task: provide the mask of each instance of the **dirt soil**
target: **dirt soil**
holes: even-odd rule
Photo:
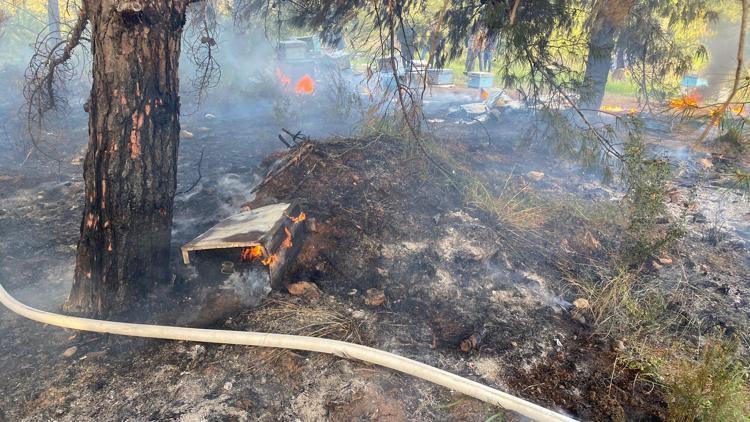
[[[250,122],[244,135],[230,126],[238,121],[196,116],[186,120],[186,129],[209,127],[207,132],[183,143],[192,160],[181,160],[181,186],[190,187],[199,151],[217,141],[232,139],[204,162],[203,178],[194,190],[178,198],[175,226],[175,248],[230,213],[279,201],[297,200],[308,215],[308,236],[287,284],[304,281],[316,284],[312,293],[294,296],[285,291],[272,292],[260,307],[237,313],[213,325],[218,328],[316,335],[356,342],[397,353],[470,378],[585,420],[664,420],[666,406],[663,396],[648,383],[638,382],[636,373],[617,364],[618,352],[611,341],[594,335],[590,323],[571,312],[576,295],[560,274],[560,259],[583,260],[592,253],[585,228],[576,221],[541,220],[532,230],[519,229],[466,202],[454,186],[407,141],[384,136],[332,139],[274,152],[261,164],[261,159],[281,146],[270,132],[263,143],[246,142],[246,136],[259,136]],[[522,418],[405,375],[337,357],[254,348],[131,339],[68,332],[23,321],[3,310],[0,314],[4,339],[0,348],[0,367],[6,376],[1,382],[0,420],[177,420],[181,421],[226,420],[379,420],[453,420],[484,421],[499,413],[510,421]],[[52,310],[63,301],[68,285],[58,282],[60,272],[70,272],[80,210],[81,184],[74,165],[59,176],[11,174],[10,184],[3,184],[1,226],[6,237],[21,229],[23,243],[3,243],[2,280],[20,299]],[[515,148],[524,131],[512,114],[505,120],[474,125],[448,121],[436,124],[438,140],[457,165],[473,170],[497,193],[511,180],[541,195],[573,195],[584,200],[616,200],[623,193],[577,166],[564,164],[547,151]],[[677,305],[712,326],[748,327],[750,258],[740,236],[711,246],[700,235],[708,222],[693,218],[683,254],[675,257],[675,264],[649,273],[654,280],[667,284],[683,281],[693,286]],[[266,172],[280,163],[291,164],[268,179]],[[532,170],[544,171],[544,178],[536,182],[527,175]],[[611,240],[603,233],[593,233],[605,247]],[[175,274],[185,273],[175,253]],[[40,300],[39,288],[49,289],[50,294]],[[256,195],[249,192],[260,181]]]

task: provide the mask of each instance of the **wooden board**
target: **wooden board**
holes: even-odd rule
[[[181,248],[184,264],[190,264],[189,252],[201,250],[249,247],[261,244],[266,246],[287,218],[293,207],[290,203],[279,203],[240,213],[229,217],[186,244]]]

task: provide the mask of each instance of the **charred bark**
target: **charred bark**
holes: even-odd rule
[[[156,0],[132,1],[111,1],[89,0],[84,3],[91,26],[91,48],[93,55],[93,83],[86,109],[89,114],[89,143],[84,163],[85,203],[80,239],[78,244],[74,284],[64,309],[73,313],[103,316],[122,310],[128,301],[142,296],[158,283],[168,280],[173,202],[176,186],[176,169],[179,140],[179,91],[178,68],[182,31],[188,1]]]
[[[581,103],[582,107],[597,110],[601,107],[610,70],[612,66],[616,35],[625,25],[631,10],[634,4],[634,0],[606,0],[598,3],[590,29],[589,48],[584,79],[584,90]]]

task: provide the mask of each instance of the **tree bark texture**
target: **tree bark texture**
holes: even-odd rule
[[[603,0],[596,3],[590,30],[589,48],[584,79],[584,90],[581,103],[582,107],[597,110],[601,107],[608,77],[612,64],[616,35],[625,25],[635,1],[631,0]]]
[[[136,1],[88,0],[84,3],[91,28],[91,50],[93,54],[93,85],[86,107],[89,114],[89,141],[84,163],[85,205],[77,254],[74,284],[64,309],[72,313],[103,316],[122,310],[129,301],[142,296],[157,284],[168,279],[173,203],[176,187],[177,156],[179,141],[179,94],[178,63],[187,2],[176,0],[150,0]]]

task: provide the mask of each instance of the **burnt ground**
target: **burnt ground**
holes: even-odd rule
[[[175,248],[245,204],[251,207],[278,200],[298,200],[314,224],[287,282],[312,281],[318,289],[301,297],[274,291],[259,308],[242,311],[214,324],[218,328],[312,334],[358,342],[407,356],[493,386],[586,420],[658,420],[666,418],[663,394],[616,362],[621,351],[606,337],[596,335],[589,321],[571,312],[571,303],[579,295],[560,272],[561,262],[586,263],[616,244],[616,234],[587,227],[581,219],[545,207],[542,212],[518,213],[515,221],[504,221],[469,202],[406,141],[385,136],[345,137],[311,143],[311,149],[284,172],[268,180],[253,198],[249,191],[265,176],[264,158],[276,150],[275,159],[289,157],[276,139],[279,128],[268,109],[246,113],[228,110],[185,117],[183,127],[195,135],[182,141],[179,186],[187,190],[196,178],[196,160],[203,149],[202,178],[193,190],[177,198]],[[2,420],[485,420],[501,411],[407,376],[329,356],[238,347],[131,339],[77,334],[28,322],[1,310],[3,340],[0,349]],[[70,281],[80,213],[81,182],[79,165],[66,161],[61,167],[3,167],[0,278],[11,293],[33,306],[56,310],[64,299]],[[687,236],[672,252],[673,264],[646,273],[652,281],[676,292],[670,299],[697,324],[684,327],[687,336],[700,336],[717,328],[745,331],[750,313],[747,301],[750,265],[741,202],[723,213],[724,238],[715,246],[704,234],[715,225],[707,209],[691,208]],[[436,143],[455,166],[473,171],[496,193],[521,189],[538,197],[610,203],[623,193],[541,148],[516,148],[525,131],[516,114],[498,122],[467,124],[448,119],[435,125]],[[694,189],[696,172],[689,167],[675,185],[674,207]],[[329,126],[324,134],[315,120],[294,126],[317,138],[337,131]],[[544,178],[535,182],[526,173],[543,170]],[[82,138],[86,130],[68,126],[67,130]],[[175,253],[175,273],[185,272]],[[706,198],[720,191],[700,188]],[[73,345],[77,348],[70,358],[62,354]],[[602,245],[592,248],[591,235]],[[67,152],[73,160],[80,149]]]

